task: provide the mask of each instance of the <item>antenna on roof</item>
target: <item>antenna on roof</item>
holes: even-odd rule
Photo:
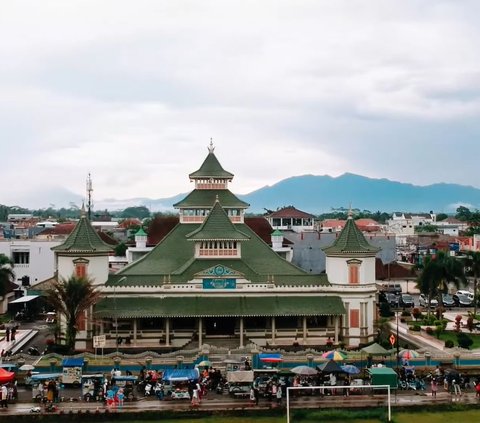
[[[93,187],[90,173],[88,173],[86,184],[87,200],[87,215],[89,220],[91,220],[91,211],[93,207],[92,197]]]

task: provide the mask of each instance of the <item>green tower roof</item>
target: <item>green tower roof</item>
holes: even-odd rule
[[[345,225],[345,226],[338,237],[332,245],[323,249],[323,250],[327,256],[334,256],[338,255],[343,256],[361,255],[368,256],[374,256],[380,249],[369,244],[362,232],[358,228],[353,219],[352,216],[349,216]]]
[[[201,226],[186,236],[189,240],[197,241],[198,240],[249,240],[250,237],[237,229],[230,219],[218,200],[217,199],[211,211]]]
[[[213,152],[214,148],[212,144],[210,144],[209,153],[199,169],[189,175],[190,179],[214,178],[225,179],[233,180],[233,174],[229,172],[224,170]]]
[[[93,227],[85,215],[82,215],[74,229],[63,243],[57,246],[52,248],[53,251],[63,253],[99,254],[106,255],[113,251],[112,247],[103,241]]]
[[[273,230],[275,231],[271,233],[271,236],[283,236],[283,232],[278,229],[275,229],[277,230]]]
[[[147,236],[147,235],[141,226],[140,228],[135,234],[135,236]]]
[[[210,208],[213,203],[215,202],[217,197],[224,208],[248,208],[249,204],[239,199],[232,193],[228,190],[207,190],[195,189],[183,199],[173,205],[176,208]]]

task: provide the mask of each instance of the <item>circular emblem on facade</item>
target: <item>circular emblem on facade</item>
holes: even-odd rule
[[[224,267],[220,265],[217,265],[214,269],[214,273],[218,276],[224,275],[225,271]]]

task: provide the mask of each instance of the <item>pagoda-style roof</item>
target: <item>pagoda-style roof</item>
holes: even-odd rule
[[[135,234],[135,236],[147,236],[147,235],[141,226],[140,228]]]
[[[54,252],[59,253],[82,254],[107,255],[113,251],[113,248],[102,240],[91,224],[87,217],[83,214],[73,230],[68,236],[65,241],[61,244],[52,248]]]
[[[293,264],[286,261],[275,252],[246,224],[235,224],[235,229],[250,238],[248,242],[242,243],[242,253],[240,258],[195,258],[195,244],[186,237],[202,225],[197,224],[179,224],[159,242],[153,250],[138,260],[125,267],[115,274],[108,277],[107,286],[154,286],[158,287],[170,283],[186,283],[196,278],[196,275],[216,264],[220,264],[244,275],[246,279],[254,283],[265,283],[269,281],[276,285],[287,286],[330,286],[326,274],[316,275],[309,274]]]
[[[189,179],[207,179],[211,178],[216,179],[223,179],[232,180],[234,175],[231,173],[223,169],[223,168],[213,152],[213,148],[214,147],[210,146],[209,153],[199,169],[189,175]]]
[[[250,237],[239,230],[236,227],[232,222],[218,200],[217,199],[211,211],[200,227],[196,229],[186,236],[190,241],[227,240],[243,241],[251,239]]]
[[[338,237],[332,245],[323,249],[323,250],[327,256],[375,256],[380,249],[369,244],[364,235],[356,225],[351,215],[349,216],[345,225]]]
[[[182,200],[172,206],[176,208],[210,208],[215,201],[217,197],[224,208],[235,208],[244,209],[249,207],[249,204],[239,199],[227,189],[221,190],[211,190],[195,189]]]

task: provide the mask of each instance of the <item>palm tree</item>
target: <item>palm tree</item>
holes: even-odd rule
[[[65,341],[68,348],[73,351],[75,347],[76,336],[78,330],[77,323],[83,312],[95,303],[99,297],[99,293],[90,278],[86,277],[78,277],[73,275],[68,279],[62,278],[54,282],[52,287],[47,292],[47,301],[61,314],[65,316],[66,322],[66,326]]]
[[[438,255],[427,260],[422,274],[419,279],[428,287],[424,293],[428,295],[428,292],[431,288],[432,295],[437,295],[439,307],[442,303],[442,294],[447,292],[449,283],[454,284],[456,288],[466,285],[466,281],[463,263],[452,256],[450,256],[443,252],[439,252]]]
[[[431,301],[437,294],[436,270],[434,266],[430,264],[431,262],[431,256],[426,256],[424,264],[424,268],[422,272],[419,276],[417,280],[417,287],[421,293],[426,295],[427,299],[427,303],[428,309],[427,314],[430,318],[431,310]],[[440,307],[441,303],[438,304]]]
[[[0,297],[4,297],[6,293],[7,289],[9,283],[13,283],[15,280],[15,275],[12,269],[13,264],[11,260],[6,256],[4,254],[0,254]]]
[[[467,257],[467,263],[469,268],[470,266],[469,274],[473,275],[474,281],[474,317],[477,313],[477,286],[478,278],[480,275],[480,252],[471,252]]]

